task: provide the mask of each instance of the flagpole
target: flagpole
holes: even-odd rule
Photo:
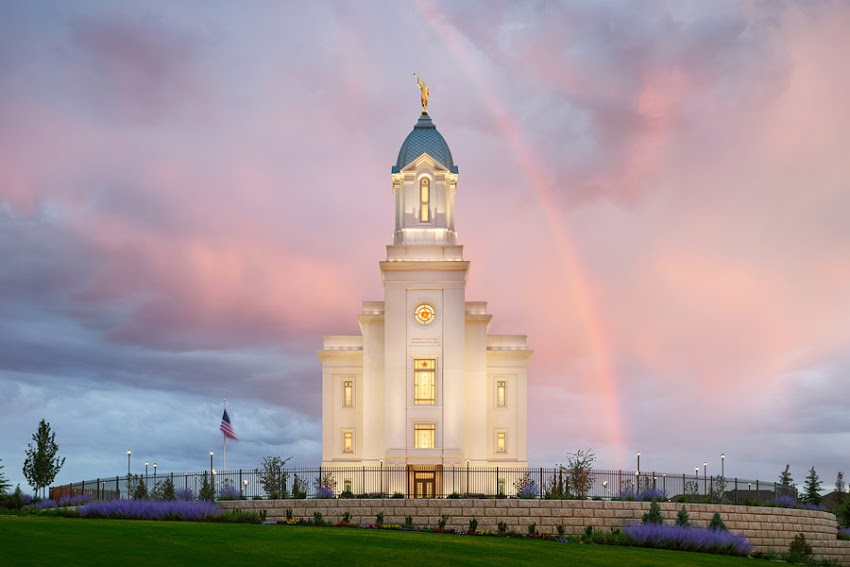
[[[227,435],[223,432],[222,431],[223,435],[224,446],[223,455],[223,470],[226,471],[226,445]],[[224,409],[226,413],[226,397],[224,400]]]

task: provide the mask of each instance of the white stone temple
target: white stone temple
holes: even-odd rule
[[[486,302],[466,300],[466,285],[471,263],[463,259],[463,247],[457,243],[455,224],[455,198],[459,174],[448,145],[431,120],[423,97],[423,113],[402,145],[391,174],[395,211],[395,233],[380,267],[384,290],[383,301],[365,301],[359,319],[361,334],[348,336],[326,336],[318,355],[322,364],[322,465],[325,470],[337,469],[338,490],[367,491],[366,470],[404,470],[404,482],[395,476],[391,487],[381,478],[381,492],[400,491],[413,498],[443,495],[459,490],[458,472],[474,467],[527,467],[527,367],[531,354],[524,335],[489,335],[490,318]],[[364,469],[362,480],[356,469]]]

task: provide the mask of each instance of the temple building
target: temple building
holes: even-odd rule
[[[472,490],[465,484],[470,467],[527,468],[527,367],[531,354],[524,335],[489,335],[490,318],[486,302],[466,300],[466,284],[471,262],[465,260],[455,232],[455,202],[459,173],[449,147],[427,112],[427,86],[422,91],[422,113],[401,146],[391,171],[392,193],[395,200],[395,231],[380,270],[384,291],[383,301],[365,301],[359,316],[360,335],[325,337],[318,355],[322,365],[322,469],[337,471],[338,491],[374,492],[377,480],[365,476],[381,470],[380,492],[401,492],[410,497],[431,497]],[[512,487],[500,478],[498,490],[512,493]],[[385,478],[383,471],[404,471]]]

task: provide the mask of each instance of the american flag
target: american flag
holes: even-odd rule
[[[238,440],[236,436],[226,409],[225,408],[221,423],[220,429],[223,433],[225,437],[234,440]]]

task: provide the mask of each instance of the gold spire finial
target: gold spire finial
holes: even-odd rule
[[[429,101],[430,93],[429,87],[425,81],[421,81],[418,75],[414,71],[413,75],[417,78],[417,84],[420,89],[421,93],[422,114],[427,114],[427,106]]]

